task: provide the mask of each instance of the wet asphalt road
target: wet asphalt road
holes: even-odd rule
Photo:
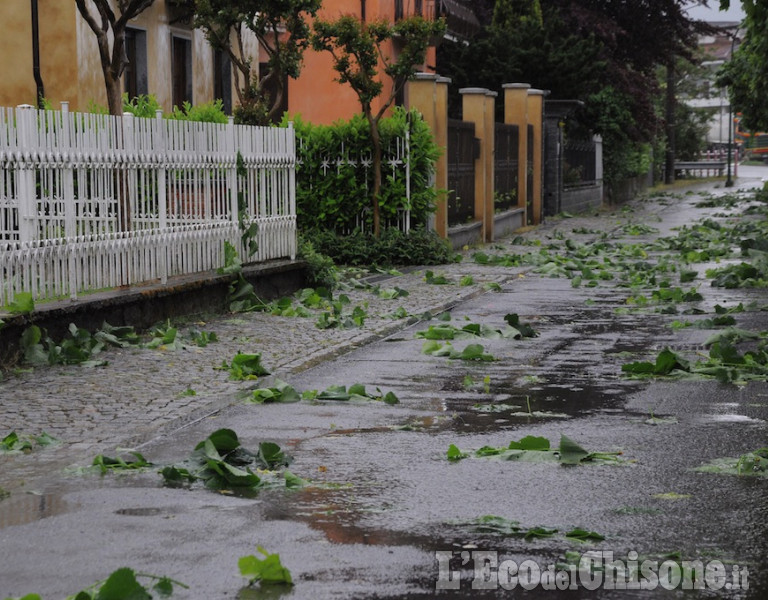
[[[678,316],[645,311],[618,315],[614,309],[626,306],[628,291],[607,280],[595,288],[574,288],[567,278],[546,278],[517,266],[509,272],[522,275],[505,284],[500,293],[487,292],[452,308],[450,322],[460,327],[466,320],[502,327],[506,313],[516,312],[539,332],[537,339],[480,340],[494,362],[467,362],[422,354],[416,333],[439,321],[422,322],[292,376],[289,383],[300,391],[361,383],[397,393],[400,404],[362,403],[235,404],[172,433],[158,436],[139,448],[156,465],[178,461],[215,429],[229,427],[249,449],[266,440],[277,442],[294,456],[291,471],[318,484],[297,490],[267,490],[253,497],[163,487],[157,471],[119,475],[75,475],[57,472],[31,478],[29,488],[0,502],[0,597],[36,592],[48,600],[63,597],[98,581],[120,566],[171,577],[190,585],[173,598],[301,598],[508,597],[629,598],[669,597],[684,594],[657,586],[654,590],[570,590],[522,589],[526,573],[590,551],[664,562],[668,554],[725,570],[721,583],[748,583],[749,589],[690,590],[684,597],[768,598],[768,479],[700,473],[693,469],[713,459],[738,455],[767,445],[768,385],[754,382],[740,387],[709,381],[640,381],[623,378],[621,364],[653,356],[664,347],[697,353],[711,331],[667,327]],[[464,450],[504,445],[528,435],[548,437],[555,445],[563,433],[590,450],[621,452],[621,465],[565,465],[471,459],[449,463],[445,452],[452,443]],[[672,227],[717,214],[721,210],[693,208],[697,195],[638,206],[638,219],[661,230],[638,238],[616,231],[617,217],[605,214],[585,221],[590,228],[613,231],[613,240],[632,244],[670,233]],[[295,586],[247,589],[237,570],[237,557],[254,553],[257,544],[278,553],[293,575]],[[515,589],[472,589],[480,551],[498,552],[498,559],[526,565]],[[519,522],[526,529],[539,526],[558,530],[552,537],[529,539],[478,531],[467,523],[485,515],[495,515]],[[694,284],[705,297],[697,305],[711,313],[713,305],[768,301],[765,290],[722,290],[699,278]],[[570,232],[585,220],[564,219],[529,235],[547,240],[561,231],[573,239],[589,242],[593,237]],[[768,312],[737,313],[737,324],[756,331],[768,330]],[[606,539],[586,544],[565,539],[563,533],[576,527],[598,532]],[[763,171],[742,173],[745,183],[758,184]],[[499,412],[481,412],[478,405],[515,405]],[[674,417],[676,422],[648,425],[649,417]],[[512,414],[551,410],[559,418]],[[572,580],[579,577],[567,565],[561,567]],[[502,240],[500,253],[512,251]],[[435,590],[457,584],[459,590]],[[455,341],[459,350],[470,342]]]

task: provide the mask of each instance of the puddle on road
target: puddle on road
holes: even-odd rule
[[[327,540],[333,543],[393,546],[407,545],[423,548],[434,548],[435,541],[433,537],[427,535],[364,527],[359,524],[365,514],[385,512],[393,508],[387,505],[377,505],[375,497],[368,499],[361,495],[359,488],[355,490],[308,487],[297,491],[288,497],[277,498],[273,497],[271,502],[266,502],[264,518],[271,520],[303,521],[313,529],[323,532]]]
[[[56,493],[26,493],[24,494],[15,494],[4,500],[0,501],[0,530],[8,527],[22,525],[67,512],[73,507],[64,500],[62,494]]]
[[[488,393],[468,391],[448,396],[443,401],[443,411],[460,414],[454,421],[456,428],[462,431],[484,431],[537,422],[541,422],[554,418],[574,418],[600,412],[613,412],[623,408],[625,399],[643,385],[636,382],[626,382],[610,381],[601,386],[587,381],[581,373],[569,374],[563,371],[556,378],[549,374],[547,383],[526,387],[517,384],[518,378],[506,381],[492,382],[488,387]],[[449,390],[462,390],[462,377],[455,377],[448,380],[443,388]]]
[[[156,507],[134,507],[132,508],[124,508],[116,510],[115,514],[123,516],[151,517],[156,516],[171,516],[183,512],[179,509],[166,507],[162,508]]]
[[[762,424],[766,422],[764,420],[750,417],[745,415],[735,414],[718,414],[705,416],[705,419],[716,422],[731,423],[741,423]]]

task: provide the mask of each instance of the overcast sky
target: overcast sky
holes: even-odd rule
[[[694,2],[688,10],[689,16],[694,19],[708,21],[741,21],[744,17],[744,13],[742,9],[740,0],[731,0],[731,6],[728,11],[719,11],[719,0],[709,0],[710,8],[698,6]]]

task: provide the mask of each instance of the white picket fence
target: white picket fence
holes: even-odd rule
[[[166,282],[169,277],[211,270],[223,266],[225,241],[236,247],[243,263],[296,257],[295,135],[292,128],[254,127],[156,119],[70,113],[65,104],[62,111],[39,111],[28,105],[0,111],[0,307],[9,304],[18,292],[31,292],[36,299],[73,298],[84,292],[154,281]],[[239,206],[245,209],[245,224],[258,223],[258,250],[251,256],[240,238]],[[238,175],[238,155],[243,161]]]

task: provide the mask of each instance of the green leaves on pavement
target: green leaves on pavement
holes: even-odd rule
[[[432,270],[426,270],[424,280],[427,284],[434,285],[447,285],[453,283],[443,275],[439,274],[435,274]]]
[[[270,483],[254,473],[254,469],[273,471],[289,464],[292,459],[283,452],[277,444],[270,442],[261,442],[257,451],[253,452],[242,447],[236,433],[229,429],[219,429],[196,445],[190,457],[180,463],[163,468],[161,473],[168,485],[192,484],[198,481],[202,482],[207,488],[216,490],[253,489],[264,487]],[[289,483],[286,477],[285,484]]]
[[[252,393],[246,400],[246,402],[255,404],[276,403],[287,403],[300,402],[301,396],[292,386],[277,378],[273,387],[255,389]]]
[[[457,359],[469,361],[492,361],[497,360],[490,354],[486,353],[482,345],[478,344],[470,344],[462,350],[455,349],[449,341],[443,344],[435,340],[426,340],[422,346],[422,353],[434,356],[442,356],[451,359]]]
[[[485,515],[466,523],[474,532],[485,533],[507,537],[521,537],[528,541],[539,538],[550,538],[560,531],[556,528],[551,528],[542,526],[527,528],[521,526],[519,522],[494,515]],[[563,532],[564,537],[568,540],[585,543],[603,541],[606,537],[596,532],[577,527]]]
[[[0,453],[13,454],[32,452],[36,446],[41,447],[46,447],[60,443],[59,440],[50,435],[45,432],[38,436],[24,434],[20,435],[13,431],[0,440]]]
[[[528,324],[521,322],[518,314],[514,313],[506,314],[504,318],[508,325],[519,332],[521,337],[528,338],[538,337],[539,334]]]
[[[448,323],[437,325],[430,325],[427,330],[417,332],[414,337],[430,340],[454,340],[482,338],[487,339],[502,339],[506,338],[519,339],[526,337],[536,337],[536,333],[529,325],[521,323],[517,314],[509,314],[504,317],[508,324],[503,328],[496,328],[487,324],[469,323],[460,328]]]
[[[377,386],[376,392],[369,392],[364,384],[353,384],[348,389],[342,385],[337,385],[331,386],[322,392],[312,391],[305,392],[304,398],[308,400],[355,402],[381,401],[391,405],[399,403],[399,398],[392,392],[383,393]]]
[[[561,435],[559,447],[555,450],[551,449],[550,442],[547,438],[534,436],[527,436],[518,441],[511,441],[507,447],[497,447],[485,446],[472,452],[461,451],[458,447],[452,444],[447,452],[447,460],[456,461],[466,458],[493,458],[499,460],[531,462],[555,462],[572,465],[590,462],[611,463],[618,463],[620,452],[589,452],[569,437]]]
[[[32,325],[24,330],[20,339],[20,346],[25,362],[34,366],[64,364],[80,364],[86,366],[103,366],[107,362],[94,359],[106,346],[123,347],[137,344],[139,339],[132,327],[113,327],[105,322],[100,330],[92,334],[86,329],[77,327],[74,323],[70,323],[68,330],[68,337],[59,343],[50,338],[45,330],[36,325]]]
[[[667,375],[675,369],[686,371],[690,370],[690,364],[688,361],[669,349],[664,349],[657,356],[655,363],[644,361],[630,363],[622,366],[622,372],[629,373],[635,375]]]
[[[152,339],[144,347],[154,349],[171,350],[184,349],[185,345],[178,339],[177,341],[178,329],[172,326],[168,320],[165,325],[156,327],[151,331]]]
[[[768,342],[762,334],[731,328],[711,336],[706,343],[709,348],[709,356],[693,363],[668,349],[661,350],[654,363],[645,361],[626,364],[622,366],[622,371],[634,377],[657,377],[661,376],[684,377],[713,378],[723,383],[740,383],[748,381],[768,381]],[[745,340],[754,342],[756,347],[742,353],[735,345]]]
[[[261,556],[251,555],[241,557],[238,561],[238,565],[241,575],[249,579],[249,585],[258,582],[262,585],[270,585],[281,584],[292,585],[292,578],[290,572],[286,567],[282,565],[279,554],[270,554],[262,547],[258,545],[257,550]]]
[[[378,297],[382,299],[395,299],[409,296],[409,291],[400,288],[396,286],[393,288],[379,289],[377,293]]]
[[[187,585],[169,578],[135,572],[129,568],[120,568],[113,572],[106,580],[79,592],[75,595],[68,596],[66,600],[150,600],[156,597],[167,597],[173,595],[174,585],[187,589]],[[146,586],[140,583],[138,579],[145,579],[149,580]]]
[[[225,360],[219,368],[221,370],[227,370],[230,374],[230,379],[241,381],[244,380],[254,380],[261,376],[268,375],[271,373],[261,364],[261,354],[237,353],[229,363]]]
[[[118,454],[114,457],[110,457],[99,454],[93,459],[92,466],[96,468],[104,475],[108,472],[129,471],[133,471],[148,468],[154,465],[147,461],[141,453],[131,450],[123,451],[133,457],[133,459],[125,459]],[[118,452],[122,451],[118,448]]]
[[[768,477],[768,447],[765,447],[746,453],[736,458],[726,458],[716,459],[695,469],[700,472],[746,476]]]

